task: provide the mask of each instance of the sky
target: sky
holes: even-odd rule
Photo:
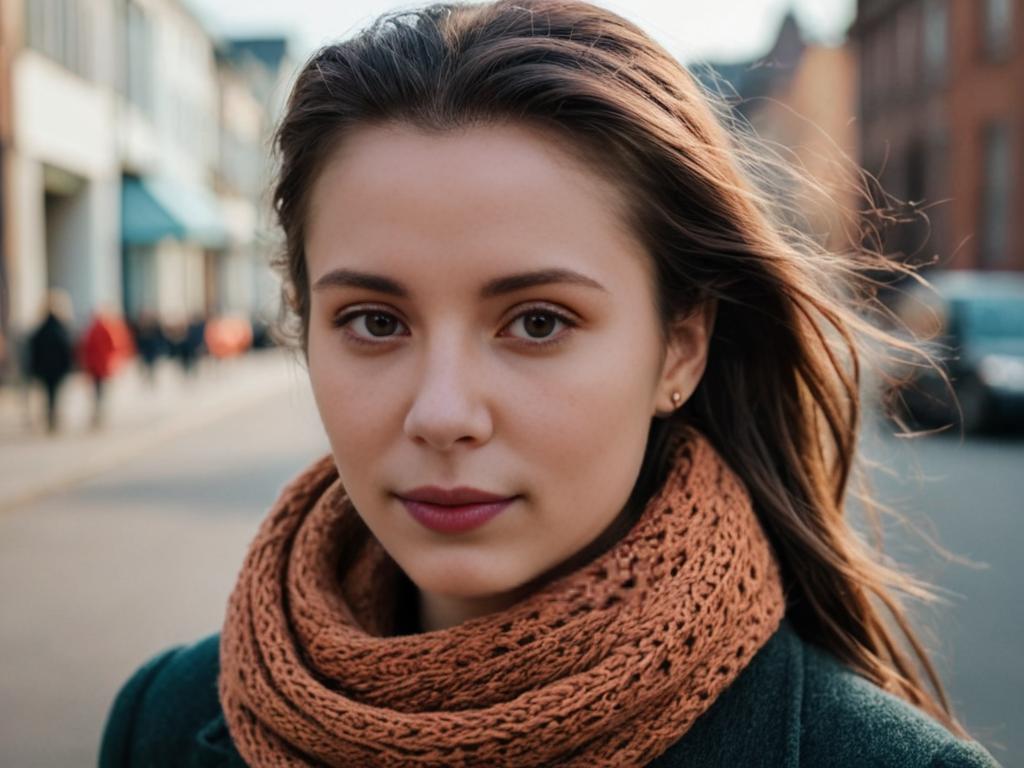
[[[610,9],[636,22],[682,61],[712,60],[722,62],[745,60],[764,52],[771,45],[786,9],[792,8],[809,37],[825,43],[840,43],[853,17],[856,0],[653,0],[596,0],[597,4]],[[294,42],[296,58],[304,59],[320,45],[343,38],[363,27],[379,13],[405,7],[415,7],[426,3],[386,0],[192,0],[185,0],[210,30],[217,35],[284,34]]]

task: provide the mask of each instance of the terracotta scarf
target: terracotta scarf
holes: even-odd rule
[[[786,608],[778,566],[743,485],[703,435],[695,434],[678,445],[671,474],[624,538],[590,563],[543,586],[510,609],[436,632],[390,635],[400,571],[365,526],[346,497],[329,455],[310,467],[284,490],[251,546],[230,601],[221,640],[220,698],[231,735],[242,756],[253,766],[583,766],[644,766],[678,740],[734,679],[777,628]]]

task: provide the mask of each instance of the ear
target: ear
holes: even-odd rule
[[[700,382],[706,366],[710,342],[717,312],[717,299],[711,298],[696,306],[675,325],[670,338],[656,392],[654,416],[664,417],[671,414],[690,398]],[[672,399],[673,392],[677,392],[683,397],[674,403]]]

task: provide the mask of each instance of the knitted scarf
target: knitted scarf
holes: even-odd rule
[[[644,766],[678,740],[730,684],[777,628],[786,608],[778,564],[744,486],[704,436],[694,432],[674,449],[672,471],[623,538],[585,565],[542,586],[509,609],[442,630],[403,635],[391,634],[401,572],[361,521],[342,487],[330,455],[315,463],[285,488],[251,545],[229,603],[221,639],[219,693],[230,733],[242,757],[252,766],[615,766]]]

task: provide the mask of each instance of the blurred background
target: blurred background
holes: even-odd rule
[[[0,755],[7,766],[93,765],[104,718],[118,686],[143,660],[170,644],[190,642],[216,630],[247,544],[285,480],[328,449],[302,369],[268,333],[278,311],[278,286],[270,263],[280,243],[269,214],[270,136],[296,71],[317,46],[355,31],[394,3],[322,0],[0,0]],[[870,223],[868,244],[923,268],[935,292],[895,283],[882,293],[896,321],[942,345],[957,401],[937,375],[901,366],[902,386],[869,386],[863,445],[880,498],[904,518],[884,518],[885,553],[940,587],[949,604],[912,609],[961,721],[1005,766],[1024,766],[1024,677],[1020,555],[1024,526],[1024,0],[717,0],[638,0],[603,4],[642,25],[722,99],[737,120],[814,182],[810,193],[777,179],[807,234],[843,249]],[[904,422],[925,435],[902,440],[878,403],[888,397]],[[857,503],[850,502],[853,523],[870,536]]]

